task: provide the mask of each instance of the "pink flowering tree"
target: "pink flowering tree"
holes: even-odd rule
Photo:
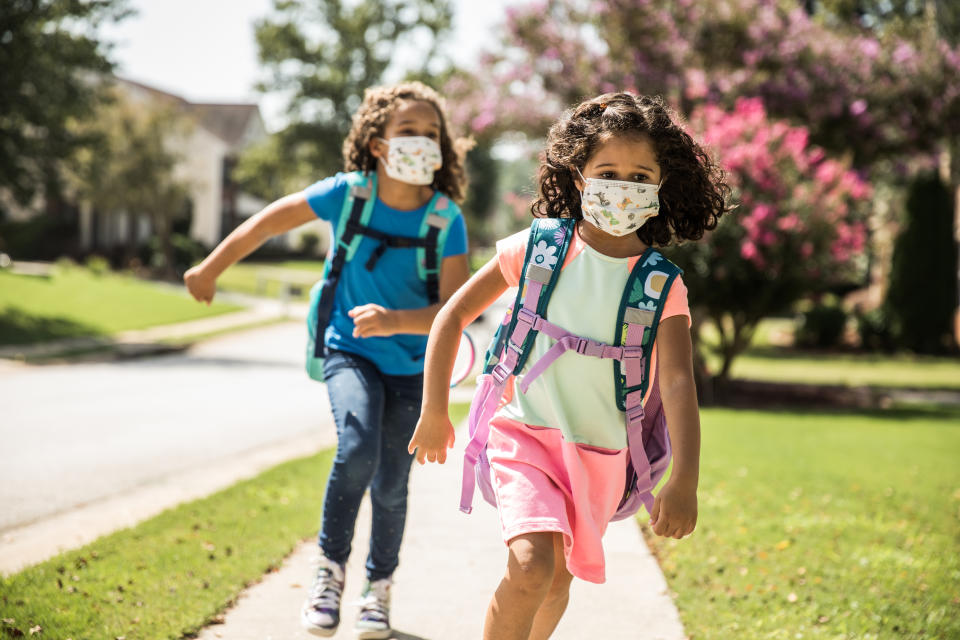
[[[760,98],[740,98],[731,112],[711,104],[696,109],[690,118],[690,129],[718,155],[733,190],[733,201],[738,204],[704,240],[668,250],[668,255],[684,268],[691,301],[700,310],[699,319],[710,319],[719,331],[718,354],[723,362],[716,376],[725,381],[734,358],[746,348],[760,319],[789,309],[801,298],[859,277],[864,271],[863,250],[866,242],[865,205],[871,193],[868,185],[848,164],[829,157],[820,148],[810,144],[807,129],[768,118]]]

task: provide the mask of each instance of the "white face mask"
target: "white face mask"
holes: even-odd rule
[[[439,144],[430,138],[422,136],[408,136],[404,137],[395,137],[389,140],[379,139],[389,145],[389,150],[384,163],[386,174],[390,177],[405,183],[417,185],[428,185],[432,183],[435,171],[442,166],[442,156]]]
[[[581,194],[581,206],[584,219],[590,222],[603,231],[615,236],[623,236],[636,231],[651,217],[658,215],[660,206],[658,193],[661,185],[624,181],[586,178],[576,169],[585,183],[585,187]]]

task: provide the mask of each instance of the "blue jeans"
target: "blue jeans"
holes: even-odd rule
[[[349,555],[359,506],[368,487],[371,495],[372,521],[369,550],[366,566],[368,579],[375,580],[391,576],[398,564],[399,550],[405,526],[408,477],[413,457],[406,450],[419,416],[423,381],[423,375],[392,376],[381,373],[374,364],[362,357],[347,352],[331,350],[324,362],[324,374],[338,437],[337,451],[327,484],[319,542],[323,555],[336,562],[345,563]]]

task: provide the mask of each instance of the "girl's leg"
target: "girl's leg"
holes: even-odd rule
[[[554,574],[553,581],[545,598],[535,616],[529,640],[546,640],[555,629],[567,606],[569,598],[569,590],[573,577],[567,569],[564,551],[563,534],[555,533],[554,538]]]
[[[384,402],[382,377],[374,365],[363,358],[344,352],[332,351],[324,363],[324,373],[338,438],[337,452],[327,484],[319,543],[324,556],[341,564],[345,563],[350,554],[356,519],[362,498],[373,477],[380,459],[380,433]]]
[[[399,551],[404,531],[407,508],[408,479],[413,456],[406,450],[419,416],[423,385],[423,375],[401,376],[384,376],[385,397],[380,450],[380,461],[371,486],[372,522],[369,553],[366,566],[368,578],[372,581],[390,577],[398,565]]]
[[[492,599],[487,611],[483,635],[483,640],[527,640],[530,635],[536,615],[553,583],[555,569],[554,532],[536,532],[517,536],[508,542],[509,553],[506,573]]]

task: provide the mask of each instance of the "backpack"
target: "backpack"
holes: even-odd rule
[[[415,249],[417,253],[416,261],[420,278],[426,285],[428,305],[439,302],[439,277],[442,253],[450,223],[459,213],[459,207],[448,197],[436,191],[429,202],[416,238],[389,235],[368,226],[376,200],[377,173],[352,172],[344,175],[348,186],[337,225],[335,247],[325,263],[322,279],[311,288],[307,321],[308,335],[306,355],[306,371],[313,380],[323,381],[323,361],[327,351],[324,336],[332,313],[335,291],[344,267],[354,256],[364,235],[380,242],[365,264],[366,270],[372,270],[387,248]]]
[[[662,407],[656,370],[651,371],[650,360],[663,305],[673,281],[682,271],[655,249],[649,247],[638,260],[628,278],[620,303],[616,327],[617,344],[610,345],[573,334],[547,320],[546,315],[550,297],[561,271],[576,221],[570,218],[535,219],[531,229],[516,299],[493,337],[471,406],[468,421],[468,443],[465,450],[460,510],[471,513],[474,489],[477,484],[485,500],[496,506],[485,449],[491,420],[500,405],[508,380],[522,371],[536,335],[541,330],[557,342],[529,369],[520,385],[522,391],[561,354],[571,349],[583,355],[612,359],[617,408],[625,412],[629,457],[624,495],[612,520],[623,519],[637,512],[641,504],[651,513],[653,504],[652,491],[667,469],[671,456],[670,440]],[[650,396],[642,402],[649,387]]]

